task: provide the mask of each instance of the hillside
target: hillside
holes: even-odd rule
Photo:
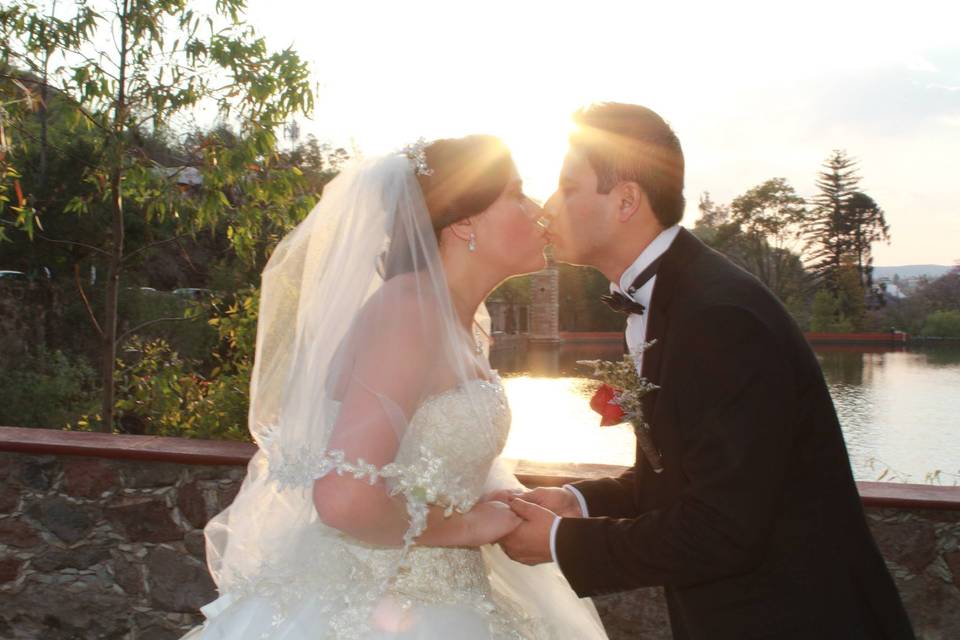
[[[874,267],[873,275],[875,279],[889,278],[892,279],[896,274],[902,279],[921,277],[925,275],[932,280],[950,271],[953,267],[942,265],[905,265],[903,266],[880,266]]]

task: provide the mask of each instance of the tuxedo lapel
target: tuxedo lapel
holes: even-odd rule
[[[694,235],[681,227],[679,234],[664,255],[657,274],[647,317],[646,342],[657,340],[644,354],[641,374],[655,384],[660,384],[660,374],[665,355],[670,347],[666,341],[666,331],[671,304],[683,282],[682,276],[698,251],[704,246]],[[661,390],[657,390],[646,395],[643,400],[644,415],[648,421],[652,419]],[[656,425],[651,423],[655,435]]]

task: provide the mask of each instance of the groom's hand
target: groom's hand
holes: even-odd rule
[[[519,496],[525,501],[536,504],[549,510],[562,517],[577,518],[584,517],[579,502],[572,492],[560,487],[540,487]]]
[[[516,561],[530,565],[535,565],[552,560],[550,548],[550,533],[556,514],[543,507],[520,498],[516,498],[510,502],[510,506],[514,513],[522,519],[521,523],[509,534],[500,540],[500,544],[509,557]]]

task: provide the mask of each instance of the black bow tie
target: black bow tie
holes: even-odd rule
[[[643,315],[645,311],[645,306],[624,295],[619,292],[614,292],[613,294],[601,296],[600,300],[606,304],[614,311],[628,315],[634,314]]]
[[[644,305],[637,302],[630,297],[618,291],[612,294],[601,296],[601,301],[608,305],[614,311],[628,315],[634,314],[639,315],[643,315],[646,309]],[[637,291],[653,277],[656,273],[663,256],[662,254],[637,276],[627,291],[631,295]]]

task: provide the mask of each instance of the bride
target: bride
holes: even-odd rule
[[[508,149],[490,135],[415,144],[402,153],[357,162],[329,183],[315,209],[280,242],[264,269],[248,425],[258,446],[236,500],[205,526],[207,563],[221,596],[201,609],[207,619],[183,639],[369,639],[606,638],[592,602],[579,599],[553,564],[530,567],[513,562],[494,544],[520,522],[506,505],[483,496],[521,486],[498,458],[509,432],[510,414],[501,382],[487,360],[483,300],[503,279],[543,268],[544,239],[536,223],[540,209],[526,197]]]

